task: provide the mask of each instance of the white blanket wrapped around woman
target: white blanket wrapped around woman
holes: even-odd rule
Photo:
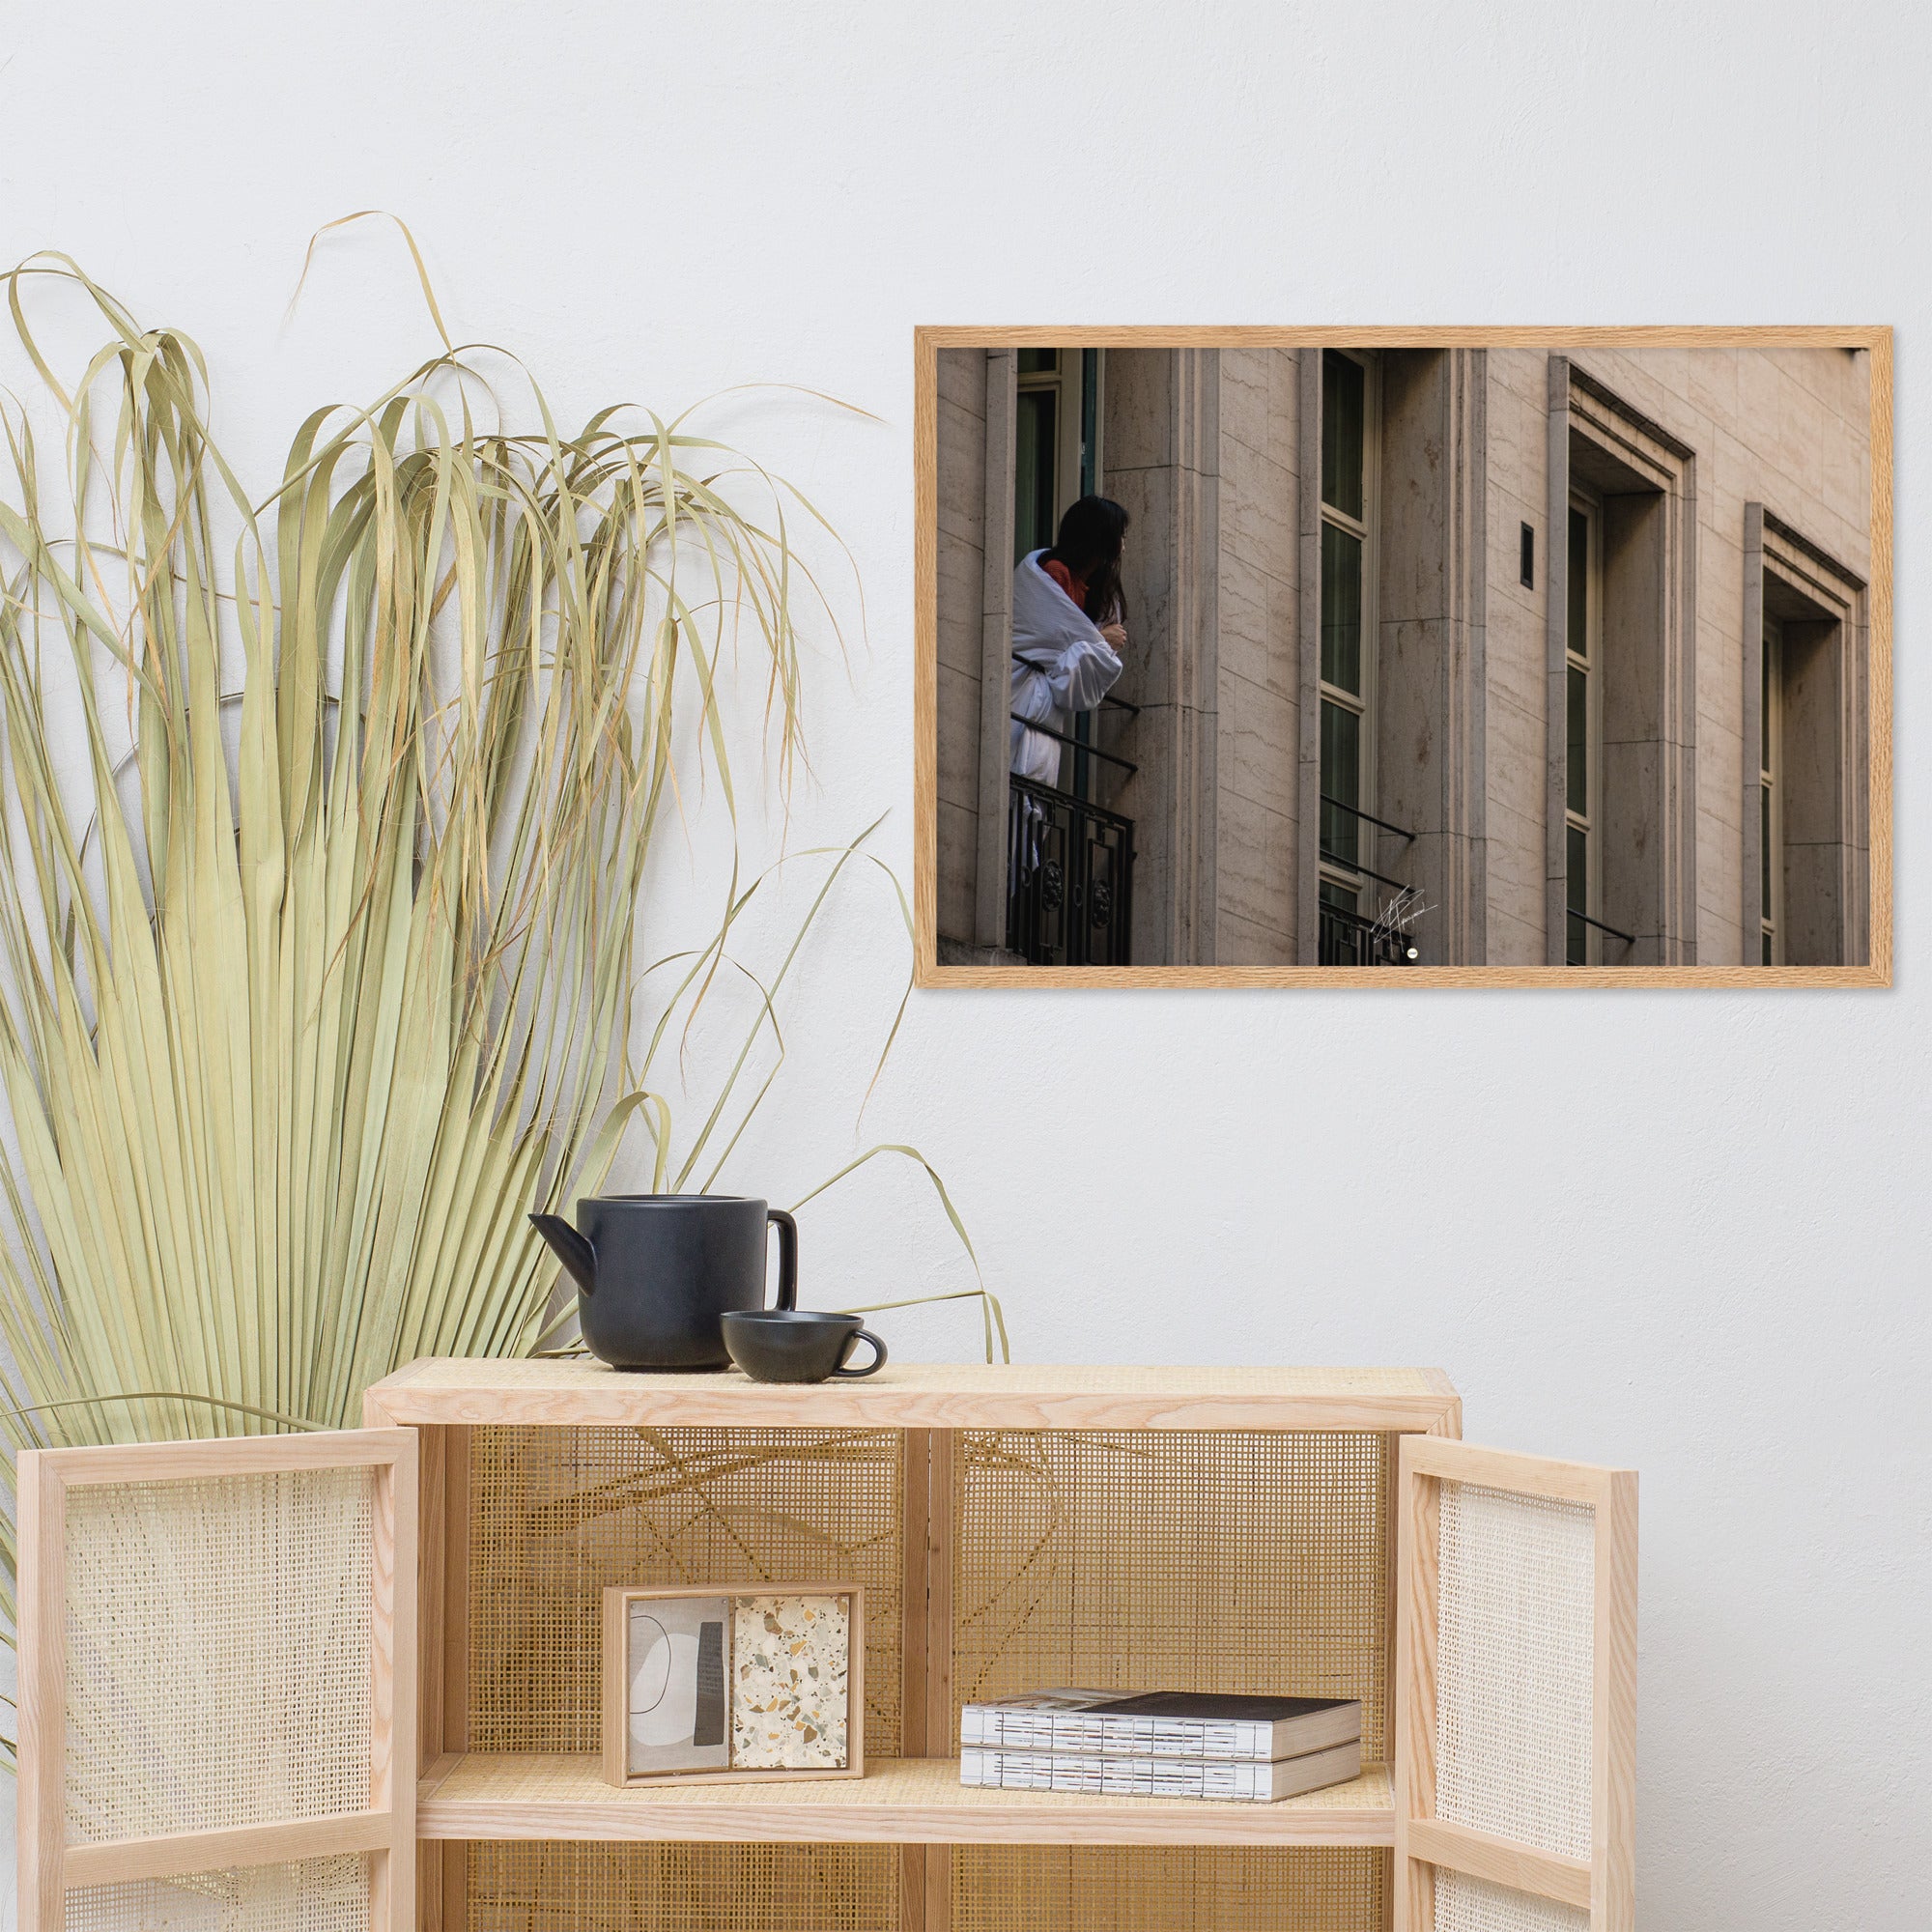
[[[1122,673],[1122,661],[1094,623],[1040,566],[1043,550],[1029,553],[1015,568],[1012,598],[1012,664],[1010,668],[1011,772],[1049,786],[1057,782],[1062,748],[1060,741],[1016,721],[1022,718],[1065,734],[1073,713],[1093,709]]]

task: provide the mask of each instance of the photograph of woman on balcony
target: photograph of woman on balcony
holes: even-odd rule
[[[938,967],[1863,967],[1873,959],[1873,538],[1875,400],[1871,341],[1554,341],[1188,346],[1172,332],[1115,330],[1106,345],[977,343],[964,328],[933,331],[929,504],[936,519],[923,639],[933,667],[934,954]]]

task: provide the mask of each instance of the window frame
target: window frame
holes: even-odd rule
[[[1564,800],[1566,856],[1570,832],[1580,831],[1585,840],[1584,919],[1602,921],[1603,741],[1603,700],[1604,503],[1596,493],[1573,484],[1569,497],[1569,512],[1585,518],[1584,579],[1584,652],[1579,656],[1571,643],[1567,611],[1565,617],[1565,718],[1569,675],[1579,671],[1585,679],[1584,745],[1586,767],[1583,809],[1580,813],[1569,804],[1567,727]],[[1595,925],[1584,925],[1582,959],[1570,958],[1567,929],[1570,913],[1567,858],[1565,877],[1566,965],[1602,965],[1603,935]],[[1566,516],[1566,555],[1569,537]]]
[[[1064,466],[1061,450],[1064,442],[1065,402],[1059,371],[1059,352],[1055,349],[1052,371],[1022,371],[1015,378],[1014,404],[1015,420],[1013,499],[1013,560],[1016,565],[1040,545],[1022,535],[1023,474],[1019,463],[1020,443],[1016,425],[1024,419],[1029,397],[1050,394],[1054,402],[1053,470],[1049,495],[1054,506],[1049,522],[1059,517],[1060,473]],[[1023,361],[1027,353],[1024,349],[1016,355],[1016,361]],[[1033,499],[1035,492],[1027,491],[1024,497]]]
[[[1783,622],[1767,614],[1762,621],[1760,674],[1761,694],[1759,776],[1761,835],[1759,898],[1760,965],[1785,964],[1784,797],[1784,676],[1785,641]]]
[[[1361,629],[1361,692],[1352,694],[1321,677],[1320,646],[1317,650],[1317,745],[1320,749],[1321,709],[1331,703],[1358,717],[1356,810],[1373,812],[1377,794],[1377,673],[1378,624],[1378,526],[1380,450],[1380,364],[1376,353],[1327,345],[1318,354],[1343,356],[1364,370],[1362,427],[1362,519],[1356,520],[1328,502],[1322,491],[1319,447],[1315,485],[1321,527],[1334,526],[1354,538],[1361,546],[1360,625]],[[1324,772],[1318,783],[1318,900],[1325,898],[1329,889],[1348,895],[1346,908],[1361,913],[1361,895],[1375,883],[1366,871],[1336,864],[1321,854],[1320,794],[1326,792]],[[1358,848],[1365,831],[1358,820]]]
[[[1021,372],[1016,375],[1015,402],[1025,395],[1050,391],[1055,399],[1054,466],[1051,494],[1053,526],[1082,493],[1083,419],[1085,411],[1084,350],[1074,347],[1036,345],[1055,357],[1053,369]],[[1096,431],[1101,412],[1097,402],[1104,381],[1104,361],[1096,372]],[[1098,451],[1096,446],[1094,466],[1097,488]],[[1018,550],[1016,542],[1015,563],[1029,552]],[[1015,511],[1018,503],[1018,480],[1015,476]]]

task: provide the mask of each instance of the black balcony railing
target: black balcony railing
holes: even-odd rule
[[[1319,964],[1325,966],[1393,966],[1412,963],[1411,942],[1407,935],[1359,913],[1325,901],[1319,904]]]
[[[1035,965],[1123,965],[1129,963],[1134,822],[1058,789],[1012,775],[1009,779],[1008,856],[1008,947]]]
[[[1321,965],[1383,966],[1414,964],[1420,950],[1406,929],[1412,919],[1398,925],[1388,919],[1370,920],[1352,908],[1330,903],[1324,898],[1319,903],[1318,958]],[[1361,863],[1358,827],[1368,825],[1413,844],[1415,833],[1322,793],[1320,859],[1324,866],[1383,885],[1395,896],[1387,902],[1392,916],[1418,899],[1413,887]],[[1347,843],[1347,854],[1329,847]],[[1352,823],[1342,826],[1344,816]]]

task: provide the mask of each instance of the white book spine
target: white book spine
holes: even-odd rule
[[[961,1783],[973,1787],[1116,1796],[1161,1796],[1231,1802],[1267,1803],[1272,1797],[1272,1766],[1267,1763],[1238,1762],[1206,1763],[1145,1757],[966,1748],[961,1751]]]
[[[969,1704],[962,1706],[961,1745],[1009,1750],[1072,1752],[1135,1757],[1207,1758],[1265,1763],[1274,1757],[1272,1725],[1246,1720],[1220,1721],[1103,1715],[1091,1712],[1039,1710]]]

